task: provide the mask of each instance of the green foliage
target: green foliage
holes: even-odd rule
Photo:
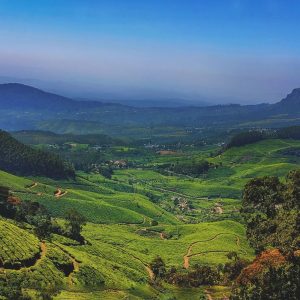
[[[244,215],[247,226],[247,235],[252,245],[258,250],[262,250],[269,246],[277,247],[285,251],[291,251],[299,249],[300,245],[300,215],[299,211],[300,205],[300,170],[289,172],[286,178],[286,184],[281,183],[277,177],[266,177],[251,180],[245,187],[242,212]]]
[[[238,280],[232,294],[231,299],[236,300],[247,299],[251,300],[276,299],[290,299],[294,300],[299,299],[300,291],[300,260],[299,255],[300,239],[300,170],[290,171],[286,178],[286,183],[281,183],[277,177],[265,177],[252,180],[246,185],[244,194],[242,211],[244,215],[247,226],[247,235],[252,245],[259,251],[271,247],[275,247],[280,249],[281,261],[270,258],[268,264],[265,264],[264,268],[258,266],[259,262],[260,256],[252,263],[250,271],[246,269],[241,273],[241,277],[248,272],[251,276],[246,280]]]
[[[277,130],[277,134],[278,138],[289,139],[300,139],[300,126],[292,126],[283,128]]]
[[[60,160],[58,156],[49,153],[34,149],[19,142],[13,138],[7,133],[3,131],[0,131],[0,169],[10,172],[25,175],[39,175],[51,177],[56,178],[61,178],[74,177],[74,171],[72,167],[66,163]]]
[[[86,265],[82,265],[81,264],[80,269],[76,276],[79,282],[83,285],[90,288],[99,288],[99,286],[104,285],[105,281],[102,274],[96,269],[91,266]]]
[[[229,149],[233,147],[239,147],[254,143],[255,143],[262,140],[266,138],[266,134],[263,133],[258,131],[249,131],[247,132],[243,132],[236,135],[232,137],[228,144],[226,145],[226,149]]]
[[[22,291],[22,281],[17,276],[17,278],[10,276],[5,276],[7,277],[0,276],[0,299],[9,300],[31,300],[31,298]]]
[[[52,222],[50,214],[44,206],[37,202],[35,202],[28,200],[30,201],[24,201],[19,204],[16,209],[16,214],[15,219],[19,221],[24,221],[30,224],[35,226],[35,232],[37,236],[41,239],[50,238],[52,230]]]
[[[111,179],[113,174],[113,169],[109,167],[101,167],[100,170],[101,175],[105,177],[106,178]]]
[[[59,248],[58,247],[51,244],[47,244],[47,256],[55,266],[58,270],[62,271],[65,275],[66,276],[68,276],[74,269],[72,260],[69,255],[68,255]]]
[[[234,259],[229,262],[228,262],[223,266],[222,271],[224,274],[224,281],[230,283],[235,280],[237,279],[241,272],[246,266],[250,264],[250,261],[248,260],[243,259],[235,255],[234,254]],[[227,254],[231,260],[232,258],[231,254],[230,256],[228,255],[233,253],[234,252],[231,252]]]
[[[209,165],[208,161],[204,160],[199,160],[201,161],[195,161],[179,162],[171,166],[169,169],[179,174],[192,175],[196,176],[203,175],[203,173],[206,173],[209,169]]]
[[[179,272],[176,268],[172,267],[166,276],[168,282],[182,287],[198,287],[204,285],[213,285],[217,284],[220,280],[220,274],[217,268],[204,265],[199,265],[197,264],[190,270],[188,272],[180,270]]]
[[[119,144],[122,142],[120,140],[112,138],[106,135],[102,134],[88,134],[84,135],[66,134],[57,134],[52,132],[35,130],[36,131],[26,130],[15,132],[11,135],[21,142],[25,144],[33,145],[46,144],[54,144],[61,145],[72,142],[73,143],[81,144],[98,145],[98,146],[105,145],[114,145]],[[124,141],[121,143],[124,144]]]
[[[0,187],[0,215],[6,217],[14,217],[16,213],[16,208],[11,205],[8,201],[9,195],[9,190],[7,187],[1,186]]]
[[[81,232],[84,224],[85,225],[86,224],[86,220],[83,215],[82,215],[75,209],[68,209],[70,210],[66,211],[65,218],[67,222],[67,226],[69,231],[70,237],[81,242],[85,241],[81,235]]]
[[[157,256],[150,264],[150,267],[153,272],[155,281],[156,280],[163,279],[165,277],[166,271],[166,267],[164,262],[161,257]]]
[[[0,220],[0,267],[17,268],[28,265],[35,261],[39,255],[40,249],[38,240],[35,236],[24,230],[8,222]]]
[[[299,257],[292,262],[278,268],[274,268],[270,267],[260,277],[256,279],[256,282],[248,285],[236,286],[234,289],[230,298],[232,300],[242,300],[246,299],[253,300],[276,299],[283,299],[298,300],[300,293],[300,261]]]

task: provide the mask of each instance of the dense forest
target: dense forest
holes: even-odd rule
[[[209,162],[205,160],[192,160],[194,161],[179,162],[175,164],[172,164],[168,169],[174,173],[188,175],[197,177],[202,175],[208,171],[210,166]]]
[[[227,144],[225,148],[229,149],[233,147],[239,147],[258,142],[259,141],[267,139],[296,139],[296,140],[300,139],[300,126],[289,126],[291,127],[286,127],[275,130],[276,129],[269,131],[263,131],[253,130],[239,133],[233,136],[229,142]]]
[[[40,144],[56,144],[61,145],[65,143],[76,143],[94,145],[120,145],[120,144],[124,145],[124,141],[121,141],[117,139],[114,139],[106,135],[102,134],[74,135],[76,134],[58,134],[51,132],[47,131],[33,130],[22,130],[24,131],[11,132],[12,136],[21,142],[25,144],[35,145]]]
[[[60,178],[75,177],[75,172],[71,165],[62,161],[59,157],[53,154],[39,150],[34,149],[19,142],[6,132],[4,131],[0,131],[0,169],[13,173],[22,175],[39,176],[45,176],[53,178]]]

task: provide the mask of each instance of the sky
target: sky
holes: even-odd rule
[[[179,99],[217,103],[243,103],[275,102],[281,99],[294,88],[300,87],[300,1],[294,0],[132,0],[0,0],[0,81],[20,81],[73,97],[100,99]]]

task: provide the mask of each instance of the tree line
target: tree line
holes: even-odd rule
[[[266,131],[253,130],[246,132],[242,132],[235,135],[230,140],[225,147],[225,149],[229,149],[233,147],[239,147],[258,142],[263,140],[270,139],[300,139],[300,126],[291,126],[289,127],[281,128],[276,130]]]
[[[30,147],[19,142],[6,132],[4,131],[0,131],[0,169],[9,172],[21,175],[40,176],[44,176],[58,179],[63,178],[75,178],[75,173],[74,168],[70,164],[63,161],[57,155],[36,149]]]

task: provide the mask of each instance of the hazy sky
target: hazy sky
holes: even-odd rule
[[[32,78],[33,82],[58,91],[74,96],[140,98],[179,98],[246,103],[278,101],[293,88],[300,87],[300,1],[294,0],[122,0],[0,0],[0,76],[19,78]]]

